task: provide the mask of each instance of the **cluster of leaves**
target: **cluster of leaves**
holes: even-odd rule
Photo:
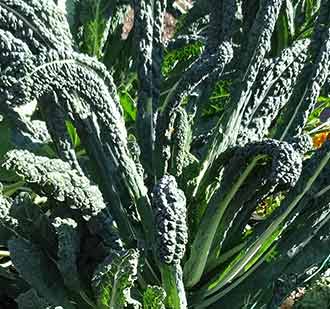
[[[330,295],[329,291],[330,285],[330,281],[328,271],[325,274],[321,275],[319,279],[314,282],[313,283],[304,294],[301,300],[296,303],[294,307],[298,309],[311,308],[317,308],[324,309],[329,308],[330,304]]]
[[[320,117],[318,97],[327,95],[330,69],[330,1],[298,1],[296,5],[287,0],[227,0],[195,1],[194,6],[180,19],[175,37],[165,45],[163,41],[164,15],[174,1],[91,1],[1,0],[0,5],[0,111],[4,118],[1,127],[6,147],[1,153],[1,180],[4,184],[0,196],[0,299],[16,301],[18,308],[148,308],[238,308],[248,305],[260,308],[278,306],[289,293],[311,276],[311,265],[315,272],[329,254],[330,210],[329,176],[330,141],[314,150],[309,134],[313,116]],[[122,39],[122,26],[129,7],[134,8],[134,27],[126,39]],[[255,219],[264,203],[271,206],[261,220]]]

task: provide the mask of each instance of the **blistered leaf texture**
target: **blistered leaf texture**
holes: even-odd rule
[[[103,200],[102,195],[97,186],[91,184],[87,177],[79,175],[77,171],[71,169],[69,164],[59,159],[50,159],[46,157],[36,156],[28,151],[20,150],[13,150],[6,154],[5,167],[9,170],[13,170],[27,182],[37,187],[38,191],[57,201],[65,204],[72,209],[79,209],[84,217],[88,220],[91,216],[95,216],[103,210],[106,206]]]
[[[10,32],[19,39],[27,43],[33,52],[38,52],[52,48],[65,49],[72,49],[73,44],[68,24],[63,13],[58,8],[54,1],[42,0],[33,0],[29,1],[17,0],[3,0],[0,4],[0,23],[2,29]]]
[[[186,199],[183,192],[178,187],[175,179],[172,175],[167,175],[162,177],[153,190],[153,199],[152,201],[155,212],[157,232],[157,245],[158,247],[156,251],[159,256],[159,260],[167,264],[175,264],[180,263],[180,261],[184,255],[185,251],[185,247],[188,239],[186,220]]]
[[[60,271],[63,277],[65,285],[69,288],[73,290],[80,290],[80,284],[77,263],[78,263],[78,259],[80,247],[80,242],[79,233],[77,229],[77,224],[74,220],[70,218],[63,219],[56,217],[52,225],[55,229],[57,235],[58,243],[58,257],[57,264]]]

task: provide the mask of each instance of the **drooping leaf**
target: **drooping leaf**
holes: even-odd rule
[[[55,309],[55,307],[54,306],[50,306],[49,304],[44,298],[40,297],[34,289],[31,289],[26,292],[19,295],[16,299],[17,304],[19,309]],[[60,307],[56,306],[57,309],[59,309],[63,307]]]
[[[73,309],[74,307],[70,302],[60,274],[55,265],[43,251],[37,246],[29,241],[20,238],[9,240],[8,244],[9,250],[11,254],[11,258],[15,267],[22,277],[26,281],[36,290],[38,294],[44,298],[53,305],[59,305],[69,309]]]
[[[272,140],[267,140],[254,144],[249,144],[238,151],[229,162],[227,168],[225,167],[219,187],[215,192],[210,200],[207,208],[201,220],[198,231],[193,243],[193,247],[190,258],[186,264],[184,269],[186,276],[187,284],[192,285],[197,283],[202,275],[206,264],[208,255],[218,227],[232,200],[237,192],[253,171],[258,162],[263,158],[269,156],[272,158],[272,172],[270,176],[270,182],[274,180],[277,185],[282,182],[289,183],[294,186],[299,178],[302,170],[302,157],[290,144]],[[231,225],[224,225],[222,241]],[[236,212],[231,214],[235,218]],[[240,207],[239,203],[236,207]],[[220,242],[219,247],[222,247]]]
[[[79,209],[87,221],[92,216],[97,215],[100,211],[106,207],[103,201],[102,194],[96,186],[91,184],[89,180],[84,176],[79,175],[76,171],[71,169],[69,164],[58,159],[50,159],[46,157],[36,156],[28,151],[20,150],[13,150],[8,153],[7,152],[5,166],[8,170],[12,170],[25,179],[29,183],[33,184],[39,192],[47,194],[57,201],[67,204],[67,206],[73,209]]]
[[[330,157],[329,146],[330,148],[330,142],[324,144],[322,148],[316,152],[305,167],[295,186],[288,194],[282,203],[282,207],[277,208],[270,217],[261,225],[257,231],[249,240],[240,254],[236,257],[223,273],[214,280],[215,284],[211,283],[212,289],[205,293],[209,295],[218,291],[230,280],[236,277],[239,271],[243,269],[248,273],[247,270],[253,268],[257,260],[261,258],[264,253],[267,252],[281,235],[290,225],[297,216],[308,204],[310,195],[314,190],[318,190],[319,180],[322,176],[322,172],[325,171]],[[214,298],[220,298],[219,294]]]
[[[10,216],[18,221],[18,226],[16,232],[23,237],[32,241],[43,247],[45,251],[47,251],[50,256],[55,257],[56,253],[56,246],[57,244],[56,239],[54,236],[54,231],[52,228],[48,218],[43,212],[41,208],[37,205],[33,203],[32,199],[29,193],[22,192],[15,197],[15,198],[10,209]]]
[[[35,0],[28,2],[18,0],[14,1],[9,0],[5,0],[0,3],[1,14],[3,21],[1,24],[1,30],[8,31],[14,30],[15,36],[25,42],[33,52],[37,52],[43,49],[60,48],[58,49],[65,48],[72,49],[72,39],[68,24],[64,16],[57,6],[54,1],[40,0]]]

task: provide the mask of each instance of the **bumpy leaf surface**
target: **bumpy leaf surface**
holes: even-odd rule
[[[153,190],[153,207],[155,211],[157,231],[157,245],[158,247],[156,251],[159,256],[159,260],[167,264],[176,264],[180,262],[185,252],[185,248],[188,238],[186,220],[186,199],[183,192],[177,186],[175,178],[171,175],[162,177]]]
[[[13,170],[19,175],[23,177],[27,182],[36,186],[39,192],[46,194],[48,197],[64,203],[69,207],[73,209],[79,209],[84,217],[88,219],[102,211],[106,206],[103,201],[102,194],[96,186],[91,184],[89,180],[84,176],[79,175],[76,171],[71,169],[69,164],[59,159],[50,159],[46,157],[36,156],[28,151],[20,150],[13,150],[6,154],[5,167],[9,170]]]

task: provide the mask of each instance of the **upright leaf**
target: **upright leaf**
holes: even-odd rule
[[[79,232],[77,230],[77,223],[72,219],[62,219],[58,217],[54,219],[53,225],[55,229],[57,235],[58,243],[58,255],[57,264],[63,278],[66,286],[73,291],[77,291],[81,290],[81,287],[77,265],[78,261],[80,246]]]
[[[81,27],[82,27],[81,50],[91,56],[94,56],[100,59],[103,55],[103,49],[108,37],[111,22],[111,18],[114,12],[117,1],[91,0],[85,0],[79,2],[78,10]]]
[[[138,55],[137,62],[138,76],[140,85],[138,99],[137,127],[138,133],[138,138],[142,151],[142,162],[151,172],[153,164],[154,132],[155,118],[159,102],[161,76],[162,50],[164,15],[166,7],[166,0],[155,1],[151,0],[143,0],[141,1],[135,1],[136,11],[136,24],[135,28],[138,45]]]
[[[131,298],[130,290],[133,286],[136,279],[139,255],[136,250],[131,249],[121,254],[112,252],[96,270],[92,279],[92,284],[98,306],[101,308],[118,309],[126,308],[128,305],[132,305],[136,308],[141,308],[138,302]]]

